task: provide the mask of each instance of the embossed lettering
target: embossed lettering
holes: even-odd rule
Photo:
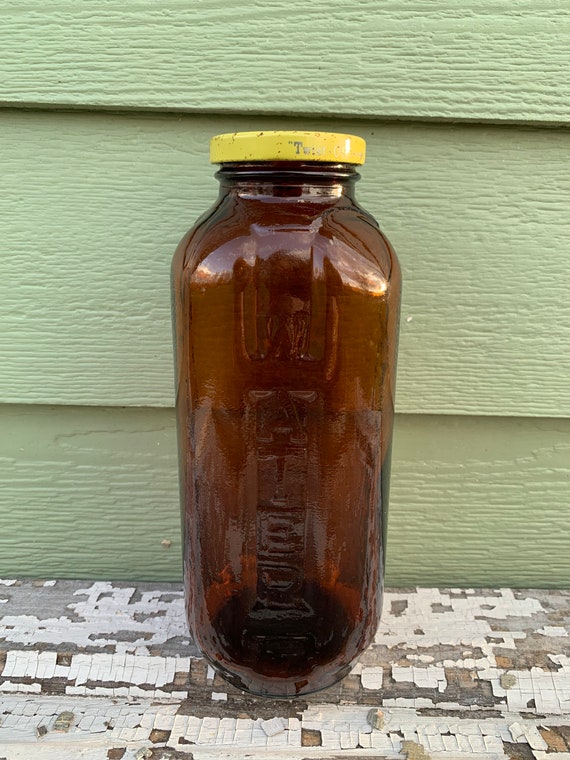
[[[238,294],[237,308],[240,339],[244,357],[251,361],[268,360],[283,362],[324,362],[327,368],[335,365],[338,348],[338,306],[336,297],[329,292],[323,278],[316,276],[303,288],[304,292],[292,293],[287,291],[274,293],[270,296],[262,282],[255,284],[251,277]]]
[[[257,465],[258,499],[257,510],[257,597],[256,608],[302,610],[306,605],[302,598],[303,570],[305,547],[305,527],[307,503],[306,482],[307,478],[308,442],[307,420],[310,404],[316,400],[317,392],[308,390],[256,390],[249,393],[255,404],[255,446]]]

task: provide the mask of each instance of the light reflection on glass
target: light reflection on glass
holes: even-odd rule
[[[338,245],[342,250],[342,255],[336,256],[330,261],[341,278],[343,283],[348,286],[355,289],[364,291],[375,296],[382,296],[386,293],[388,286],[386,276],[375,268],[371,261],[367,267],[366,262],[363,258],[361,252],[358,252],[338,241],[333,245]]]

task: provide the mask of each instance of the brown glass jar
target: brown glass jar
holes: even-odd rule
[[[288,698],[327,687],[344,677],[374,637],[381,609],[401,279],[397,257],[373,218],[355,202],[356,166],[364,160],[364,141],[357,137],[326,133],[266,132],[223,135],[212,139],[211,160],[219,164],[220,198],[181,241],[173,260],[173,295],[176,344],[176,375],[186,600],[189,627],[201,652],[230,683],[254,693]]]

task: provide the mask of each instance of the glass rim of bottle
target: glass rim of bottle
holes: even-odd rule
[[[289,162],[346,163],[360,166],[365,163],[366,143],[361,136],[341,133],[286,130],[259,131],[226,133],[213,136],[210,141],[210,160],[211,164],[262,162],[273,162],[280,161]]]

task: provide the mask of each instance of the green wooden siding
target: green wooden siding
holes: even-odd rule
[[[0,424],[11,433],[0,440],[0,577],[15,575],[128,579],[180,579],[181,571],[174,419],[173,410],[161,409],[0,406]],[[393,585],[427,584],[466,585],[567,586],[570,582],[570,556],[567,533],[570,474],[570,420],[491,418],[456,416],[398,415],[396,426],[388,543],[388,582]],[[173,542],[169,549],[161,544],[165,540]]]
[[[358,190],[362,203],[379,219],[402,260],[404,284],[387,580],[393,584],[566,586],[570,580],[570,319],[568,241],[570,237],[570,7],[560,0],[435,0],[337,2],[194,0],[94,2],[7,0],[0,13],[0,574],[121,579],[173,579],[181,576],[174,427],[169,288],[169,262],[178,240],[218,192],[207,154],[208,138],[218,132],[260,128],[296,128],[354,132],[368,139],[368,158]]]
[[[171,406],[173,402],[169,277],[170,257],[179,238],[216,197],[217,187],[207,156],[208,136],[219,131],[285,125],[299,127],[300,121],[218,117],[131,116],[0,111],[0,138],[7,156],[0,180],[0,211],[3,239],[0,315],[3,341],[0,345],[0,398],[9,402]],[[570,235],[570,132],[546,129],[308,121],[309,126],[354,130],[368,139],[370,157],[357,191],[364,205],[378,217],[400,256],[405,277],[397,404],[399,412],[554,416],[570,414],[570,301],[568,297],[568,242]]]
[[[569,51],[570,9],[563,0],[470,0],[406,0],[342,2],[294,0],[242,0],[237,7],[227,0],[107,1],[52,0],[43,7],[34,0],[8,0],[0,10],[0,96],[5,104],[94,106],[246,113],[423,118],[567,123],[570,113]]]

